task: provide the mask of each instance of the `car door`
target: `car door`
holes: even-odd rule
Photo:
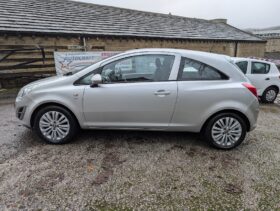
[[[145,129],[154,128],[163,129],[167,127],[169,123],[174,110],[174,106],[177,98],[177,85],[176,81],[171,80],[174,71],[178,71],[179,63],[174,61],[181,59],[178,56],[169,54],[147,54],[143,55],[137,55],[131,56],[107,63],[100,68],[100,73],[104,82],[97,87],[86,86],[84,93],[83,103],[83,108],[86,124],[90,127],[115,128],[136,128]]]
[[[256,61],[251,61],[249,67],[250,68],[248,73],[247,76],[251,82],[257,89],[258,95],[261,96],[266,88],[270,86],[271,80],[270,75],[269,77],[270,67],[271,69],[270,64],[262,62]]]

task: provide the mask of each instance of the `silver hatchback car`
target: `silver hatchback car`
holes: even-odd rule
[[[21,89],[16,100],[16,116],[28,127],[33,129],[43,140],[53,144],[60,144],[68,142],[73,138],[80,128],[85,129],[111,129],[134,130],[175,131],[202,132],[209,143],[215,147],[222,149],[231,149],[242,143],[247,133],[255,128],[259,110],[259,106],[256,89],[226,56],[202,52],[170,49],[143,49],[125,52],[97,63],[79,72],[68,73],[67,75],[48,78],[31,83]]]

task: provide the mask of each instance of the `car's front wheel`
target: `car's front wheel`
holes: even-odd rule
[[[265,103],[274,103],[274,102],[276,99],[278,94],[278,90],[277,89],[273,87],[270,87],[266,89],[263,94],[261,98],[262,102]]]
[[[38,111],[38,112],[35,117],[34,124],[34,129],[38,136],[44,140],[48,143],[53,144],[62,144],[67,143],[73,139],[77,132],[79,127],[77,122],[75,118],[68,110],[58,106],[48,106]]]
[[[215,116],[211,119],[210,120],[206,126],[204,133],[206,140],[213,146],[220,149],[232,149],[236,147],[242,143],[246,137],[247,129],[245,121],[238,115],[234,113],[222,113]]]

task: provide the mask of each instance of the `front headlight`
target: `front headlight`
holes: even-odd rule
[[[22,88],[19,92],[17,97],[20,97],[21,98],[25,96],[31,92],[36,86],[37,85],[32,85],[34,86],[29,86]]]

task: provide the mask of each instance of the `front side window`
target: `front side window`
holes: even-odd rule
[[[247,61],[239,61],[241,62],[237,62],[236,64],[243,73],[246,74],[247,73],[248,63]]]
[[[180,68],[178,80],[188,80],[190,81],[195,80],[226,80],[229,78],[228,77],[216,69],[208,65],[201,62],[186,58],[182,58],[181,66]]]
[[[176,56],[164,55],[141,55],[139,56],[135,56],[119,60],[106,65],[102,69],[101,75],[104,83],[121,83],[144,82],[168,81],[174,62]]]
[[[270,69],[270,65],[266,63],[258,62],[252,62],[252,66],[251,71],[252,74],[265,74],[269,73]]]

